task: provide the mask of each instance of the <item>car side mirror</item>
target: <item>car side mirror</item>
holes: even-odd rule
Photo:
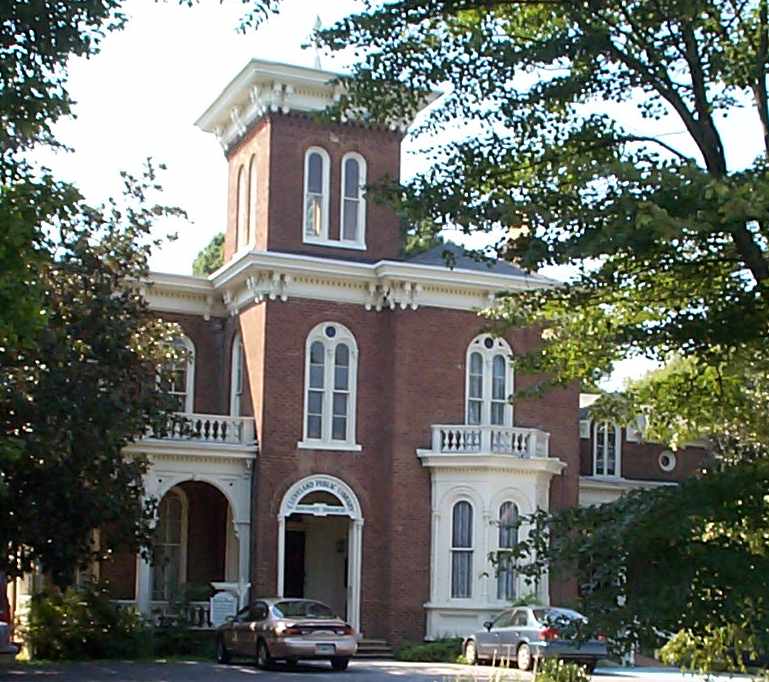
[[[493,625],[493,622],[491,621],[486,621],[483,623],[483,627],[488,631],[490,631]]]

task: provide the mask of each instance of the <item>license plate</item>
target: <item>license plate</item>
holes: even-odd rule
[[[335,654],[335,644],[316,644],[315,650],[317,654]]]

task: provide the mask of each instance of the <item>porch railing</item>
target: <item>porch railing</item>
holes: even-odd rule
[[[516,427],[480,425],[432,425],[432,452],[436,454],[503,454],[523,458],[549,458],[549,433],[537,429]]]
[[[183,626],[191,628],[204,629],[211,628],[210,613],[210,605],[208,601],[193,601],[180,604],[175,604],[163,601],[152,601],[150,607],[151,619],[154,625],[161,627],[168,626]],[[133,600],[113,600],[113,604],[119,609],[125,609],[138,610],[137,603]]]
[[[163,422],[150,428],[146,437],[151,438],[217,444],[228,444],[249,446],[255,444],[255,434],[254,419],[250,417],[239,417],[194,413],[173,413]]]

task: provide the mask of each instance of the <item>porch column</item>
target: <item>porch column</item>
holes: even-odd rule
[[[247,597],[250,586],[250,522],[246,521],[234,522],[236,536],[238,540],[238,586],[239,606],[241,607],[247,603]]]
[[[137,609],[146,616],[149,616],[151,611],[152,587],[152,567],[149,561],[140,555],[137,555],[136,584],[136,591],[135,589]]]
[[[360,605],[362,554],[362,539],[363,519],[356,519],[352,521],[348,535],[348,618],[351,626],[360,633]]]
[[[277,596],[282,597],[284,596],[284,581],[285,559],[285,518],[282,516],[278,516],[278,532],[277,571]]]

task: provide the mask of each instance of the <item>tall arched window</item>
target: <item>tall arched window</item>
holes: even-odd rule
[[[451,598],[470,598],[472,594],[473,533],[473,508],[469,502],[462,500],[455,504],[452,511],[451,561]]]
[[[356,153],[347,153],[342,160],[342,177],[340,237],[343,242],[360,246],[364,246],[365,238],[365,228],[366,208],[363,190],[366,180],[366,163],[364,158]]]
[[[248,200],[248,188],[246,174],[242,165],[238,168],[237,183],[237,200],[236,223],[236,243],[235,247],[237,252],[247,244]]]
[[[304,182],[304,219],[303,232],[305,241],[328,241],[329,170],[329,157],[326,151],[319,147],[310,147],[305,153]]]
[[[355,442],[357,363],[357,347],[354,337],[346,327],[337,323],[328,322],[317,325],[308,336],[306,346],[305,392],[305,408],[304,431],[301,447],[325,447],[333,449],[361,449]]]
[[[499,512],[499,523],[498,546],[500,550],[512,549],[518,544],[518,519],[519,515],[517,506],[512,501],[504,501],[500,507]],[[510,556],[500,555],[500,561],[497,574],[497,599],[511,601],[516,597],[514,562]]]
[[[466,423],[472,425],[512,425],[512,406],[509,398],[513,391],[513,376],[511,358],[512,354],[509,344],[503,339],[486,333],[475,338],[468,348],[466,364],[467,371],[466,386]]]
[[[248,193],[248,214],[246,234],[246,244],[251,244],[254,240],[256,228],[256,213],[258,197],[257,196],[257,178],[256,155],[252,155],[249,162],[248,179],[249,186]]]
[[[241,405],[243,390],[243,349],[241,336],[239,332],[234,338],[232,343],[231,366],[230,416],[241,416]]]
[[[593,473],[597,476],[620,476],[620,429],[614,424],[610,422],[597,422],[594,427],[594,466]]]
[[[166,601],[178,596],[178,587],[186,581],[186,557],[188,504],[184,492],[178,488],[172,488],[163,498],[158,507],[158,519],[153,543],[155,551],[153,567],[152,598],[159,601]]]
[[[161,389],[174,398],[176,402],[178,411],[188,413],[194,412],[194,386],[195,348],[193,343],[186,335],[176,339],[173,344],[178,351],[179,359],[169,362],[164,369]]]

